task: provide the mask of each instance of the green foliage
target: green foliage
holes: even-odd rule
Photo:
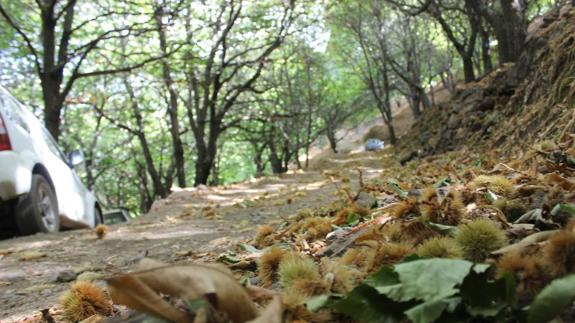
[[[341,300],[332,305],[335,311],[364,322],[400,322],[408,319],[413,322],[422,322],[466,321],[476,318],[490,318],[490,320],[500,320],[514,311],[516,304],[515,285],[510,275],[497,280],[490,280],[488,272],[488,265],[477,265],[464,260],[448,259],[412,259],[392,267],[384,267],[369,277]]]
[[[541,323],[548,322],[552,320],[570,306],[572,306],[575,299],[575,274],[573,274],[563,278],[557,279],[552,282],[543,289],[536,297],[531,305],[527,308],[527,321],[530,323]]]

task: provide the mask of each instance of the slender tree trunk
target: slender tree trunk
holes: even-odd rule
[[[389,133],[390,140],[391,144],[395,145],[397,142],[397,138],[395,132],[395,130],[391,121],[385,121],[385,123],[388,129]]]
[[[219,136],[221,133],[220,124],[216,120],[212,120],[209,125],[210,131],[208,137],[208,142],[203,141],[204,135],[199,138],[203,139],[197,142],[198,151],[196,165],[196,171],[194,185],[196,186],[201,184],[206,185],[210,176],[211,171],[216,160],[218,148],[217,143]]]
[[[164,84],[169,93],[168,106],[167,110],[169,117],[169,121],[170,133],[172,141],[173,151],[173,157],[175,161],[176,173],[177,180],[180,187],[186,187],[186,181],[184,159],[184,151],[179,128],[178,105],[178,96],[176,92],[174,82],[171,73],[171,69],[169,64],[167,58],[163,58],[161,62]],[[156,26],[158,30],[160,48],[162,55],[167,56],[168,50],[164,25],[162,24],[163,8],[159,6],[156,10],[155,15]]]
[[[483,73],[486,74],[492,71],[493,69],[493,65],[491,60],[490,49],[490,41],[488,32],[483,28],[482,27],[481,34],[481,52],[483,67]]]
[[[475,75],[472,57],[471,56],[463,55],[462,57],[464,72],[464,79],[466,83],[473,82],[475,79]]]
[[[330,147],[331,149],[334,153],[338,153],[337,148],[337,141],[336,134],[335,130],[328,126],[327,130],[326,131],[326,136],[329,142]]]

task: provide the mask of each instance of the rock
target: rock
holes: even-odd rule
[[[20,260],[22,261],[26,261],[38,259],[48,256],[46,254],[38,251],[25,251],[18,254],[19,261]]]
[[[357,206],[364,208],[370,209],[377,203],[377,199],[370,194],[366,193],[362,191],[359,194],[356,201],[355,201]]]
[[[475,111],[489,111],[493,109],[495,105],[495,102],[493,98],[489,97],[488,97],[478,103],[474,104],[472,110]]]
[[[56,278],[56,282],[69,282],[75,280],[77,276],[76,272],[73,271],[75,270],[67,269],[65,270],[63,270],[58,273]]]

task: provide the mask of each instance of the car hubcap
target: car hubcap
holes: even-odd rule
[[[50,231],[54,231],[56,223],[56,216],[49,193],[45,189],[41,187],[39,190],[39,208],[41,216],[42,221],[45,227]]]

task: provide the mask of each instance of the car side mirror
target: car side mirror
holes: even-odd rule
[[[69,164],[73,167],[77,166],[83,163],[85,159],[83,152],[80,150],[73,150],[68,154],[68,158]]]

